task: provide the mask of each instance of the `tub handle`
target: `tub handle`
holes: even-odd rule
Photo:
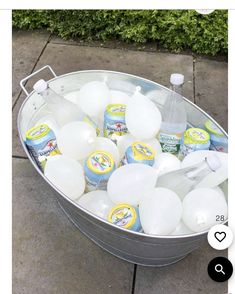
[[[25,82],[30,79],[30,78],[34,76],[45,69],[49,69],[53,76],[56,77],[57,77],[57,76],[54,71],[51,67],[52,66],[47,65],[34,72],[20,81],[20,85],[22,89],[28,97],[29,94],[25,87]]]

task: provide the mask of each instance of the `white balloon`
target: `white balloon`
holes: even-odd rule
[[[183,235],[195,233],[187,227],[183,222],[184,221],[180,221],[180,222],[175,229],[170,235]]]
[[[162,175],[171,171],[180,169],[181,165],[181,163],[179,159],[174,155],[170,153],[161,153],[155,158],[155,162],[153,166],[155,168],[156,168],[159,173],[159,175]]]
[[[156,138],[151,138],[153,139],[146,139],[141,141],[143,142],[150,145],[154,150],[155,152],[155,158],[159,156],[162,152],[161,144],[159,142]]]
[[[128,93],[133,93],[136,89],[136,85],[130,82],[125,81],[117,79],[107,79],[108,88],[113,89],[120,91],[124,91]]]
[[[131,97],[125,93],[121,91],[113,90],[110,91],[111,95],[111,104],[126,104],[130,101]]]
[[[92,213],[102,218],[107,219],[109,212],[114,205],[114,204],[110,199],[107,192],[105,191],[100,190],[96,190],[85,194],[80,197],[80,198],[76,200],[77,203]]]
[[[157,174],[155,169],[145,164],[133,163],[134,164],[129,164],[121,167],[115,170],[110,177],[108,182],[107,189],[109,195],[112,201],[116,204],[123,203],[127,203],[134,206],[137,206],[141,197],[142,197],[146,190],[155,186],[157,178]]]
[[[225,195],[222,189],[218,186],[215,187],[211,189],[213,189],[219,193],[220,195],[226,199]]]
[[[118,139],[117,144],[121,157],[123,157],[127,148],[133,143],[139,141],[140,141],[147,144],[151,146],[155,152],[155,157],[159,155],[162,151],[161,146],[159,142],[156,138],[142,140],[134,137],[130,134],[126,134],[128,135],[121,136],[119,140]]]
[[[62,155],[54,155],[56,156],[49,157],[46,163],[44,173],[47,178],[61,191],[67,196],[73,200],[83,194],[85,189],[85,179],[83,169],[80,163],[77,162],[77,161]]]
[[[81,87],[79,94],[79,98],[77,100],[77,104],[82,108],[83,112],[91,116],[92,117],[99,117],[104,111],[106,107],[110,102],[111,98],[110,99],[111,95],[110,92],[106,84],[98,81],[93,81],[87,83]]]
[[[130,133],[135,137],[141,139],[149,139],[154,138],[157,134],[160,128],[161,122],[162,121],[161,114],[156,105],[149,99],[143,95],[138,93],[133,96],[133,98],[127,105],[125,119],[127,127]]]
[[[164,188],[154,188],[148,190],[140,200],[139,207],[140,219],[142,227],[145,233],[149,234],[162,235],[166,235],[172,232],[176,228],[180,221],[182,214],[182,205],[181,201],[177,195],[171,190]]]
[[[100,151],[98,150],[103,150],[110,153],[112,156],[116,164],[117,167],[120,161],[120,156],[119,151],[115,143],[111,140],[107,138],[102,137],[98,137],[96,141],[96,143],[95,150]]]
[[[57,142],[59,150],[62,154],[75,159],[80,160],[86,157],[95,149],[96,139],[96,132],[94,128],[88,124],[84,122],[73,122],[63,126],[60,130],[57,137]]]
[[[199,188],[192,191],[186,195],[183,201],[183,220],[187,227],[189,227],[192,231],[197,232],[207,230],[214,225],[218,224],[216,220],[216,215],[223,216],[225,221],[227,218],[227,204],[224,197],[217,191],[213,189],[209,188]]]

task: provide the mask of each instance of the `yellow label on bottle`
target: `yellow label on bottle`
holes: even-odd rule
[[[155,156],[155,153],[153,149],[148,145],[142,142],[135,142],[132,144],[132,148],[133,156],[136,161],[149,160],[153,160]]]

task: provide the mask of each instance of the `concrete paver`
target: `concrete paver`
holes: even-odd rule
[[[130,294],[131,290],[134,265],[121,260],[111,255],[98,247],[89,240],[74,226],[70,222],[59,208],[53,195],[55,193],[42,178],[38,175],[29,161],[25,159],[13,159],[13,250],[14,254],[13,259],[13,294],[55,294],[75,294],[79,293],[84,294],[109,294],[113,293],[118,294]]]
[[[136,51],[154,52],[159,51],[158,46],[156,42],[150,42],[146,44],[130,43],[125,42],[120,40],[108,40],[104,41],[96,40],[84,40],[80,39],[72,40],[73,39],[65,40],[55,35],[51,35],[50,43],[57,44],[72,45],[79,46],[96,47],[100,47],[114,49],[122,49]],[[167,50],[164,51],[167,52]]]
[[[34,67],[36,62],[40,55],[47,42],[50,35],[48,32],[42,31],[32,31],[28,32],[24,31],[18,31],[14,30],[12,37],[13,41],[12,44],[13,58],[12,62],[13,68],[12,84],[13,86],[12,90],[13,98],[13,104],[14,104],[19,94],[20,90],[19,81],[26,76],[30,74]]]
[[[228,78],[228,70],[227,63],[210,60],[202,59],[198,59],[195,65],[195,96],[196,104],[199,106],[209,114],[227,131],[228,127]]]
[[[199,249],[190,254],[184,259],[177,263],[166,267],[158,268],[148,268],[140,266],[137,267],[135,290],[135,294],[172,294],[219,294],[228,294],[227,283],[217,283],[211,280],[208,275],[207,270],[208,263],[215,257],[220,256],[227,256],[227,250],[221,251],[219,252],[213,249],[205,242],[205,245]]]

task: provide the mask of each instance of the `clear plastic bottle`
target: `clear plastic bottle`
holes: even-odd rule
[[[170,80],[172,92],[167,98],[162,110],[162,122],[159,134],[159,140],[161,144],[163,152],[168,152],[174,154],[178,154],[180,146],[180,142],[184,132],[187,126],[187,118],[183,100],[182,95],[182,88],[184,81],[184,76],[181,74],[175,73],[171,75]]]
[[[186,195],[186,194],[199,184],[208,174],[213,173],[218,169],[221,165],[219,158],[215,155],[211,155],[206,157],[203,161],[193,166],[178,170],[170,172],[159,177],[156,186],[159,187],[164,187],[173,190],[182,200]]]
[[[75,104],[65,99],[50,88],[48,84],[45,80],[42,79],[35,83],[33,87],[35,91],[43,97],[47,105],[48,110],[49,110],[59,126],[60,127],[70,122],[83,119],[84,115]]]

